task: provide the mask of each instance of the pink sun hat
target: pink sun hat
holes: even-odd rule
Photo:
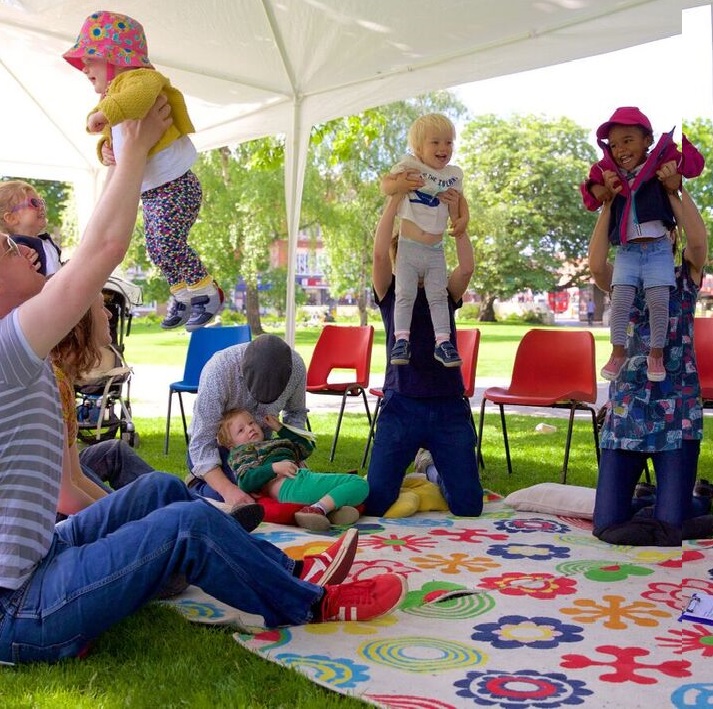
[[[107,11],[96,11],[85,20],[75,43],[63,56],[68,63],[79,70],[84,68],[83,60],[88,57],[94,57],[106,60],[110,65],[124,67],[140,67],[153,68],[149,60],[147,42],[143,27],[139,22],[125,15]]]
[[[646,115],[642,113],[638,107],[619,107],[614,112],[608,121],[599,126],[596,132],[597,139],[600,141],[607,140],[610,129],[614,125],[639,125],[650,134],[653,134],[652,126]]]

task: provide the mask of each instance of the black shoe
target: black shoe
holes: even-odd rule
[[[254,503],[255,504],[237,505],[230,510],[229,515],[241,525],[246,532],[250,532],[257,528],[263,520],[265,512],[261,505]]]
[[[652,496],[656,494],[656,486],[650,483],[641,482],[636,485],[634,492],[634,498],[644,498]]]
[[[696,483],[694,487],[693,495],[697,497],[713,498],[713,485],[708,480],[704,479],[699,479]]]

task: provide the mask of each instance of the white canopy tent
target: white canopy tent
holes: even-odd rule
[[[202,150],[276,134],[287,136],[285,184],[290,248],[290,282],[294,282],[294,262],[306,153],[311,126],[328,120],[424,92],[594,55],[679,34],[682,9],[710,3],[706,0],[342,0],[208,0],[185,2],[178,0],[116,0],[111,9],[137,18],[146,29],[152,63],[185,93],[196,129],[195,144]],[[71,46],[84,18],[100,7],[85,0],[0,0],[0,90],[5,110],[0,113],[0,170],[1,174],[73,181],[78,185],[79,209],[86,215],[97,196],[102,170],[94,156],[95,139],[84,132],[85,117],[95,98],[86,79],[62,60],[61,53]],[[294,297],[287,307],[287,340],[294,341]]]

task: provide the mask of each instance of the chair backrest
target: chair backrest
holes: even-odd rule
[[[327,324],[323,327],[314,349],[307,372],[307,386],[322,386],[329,383],[327,378],[334,369],[355,371],[354,379],[350,378],[349,382],[367,388],[369,380],[374,330],[373,326],[340,326]]]
[[[713,318],[702,318],[698,317],[694,319],[694,348],[696,356],[696,361],[703,399],[709,401],[713,400]]]
[[[249,325],[204,327],[192,332],[188,346],[182,383],[188,386],[193,386],[197,387],[202,369],[210,358],[218,351],[237,344],[249,342],[251,338],[251,331]]]
[[[456,331],[458,352],[462,360],[461,370],[464,387],[464,395],[469,399],[474,396],[475,386],[475,380],[478,356],[480,337],[480,330],[476,328],[472,329],[459,329]]]
[[[590,331],[581,330],[532,329],[526,333],[520,342],[517,349],[509,391],[514,394],[549,397],[564,400],[573,399],[584,402],[595,403],[597,399],[595,351],[595,341]]]

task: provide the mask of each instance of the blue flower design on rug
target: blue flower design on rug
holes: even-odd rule
[[[579,642],[583,640],[583,628],[576,625],[564,623],[558,619],[549,617],[529,617],[518,615],[507,615],[501,617],[497,622],[485,623],[474,626],[475,633],[471,634],[471,639],[478,642],[486,642],[499,649],[513,649],[525,647],[536,649],[551,649],[562,643]]]
[[[508,544],[500,544],[494,545],[489,548],[487,553],[492,556],[496,556],[508,559],[527,559],[543,561],[553,559],[562,559],[569,558],[570,554],[570,547],[555,546],[550,544],[538,544],[534,545],[514,543]]]
[[[553,709],[557,707],[582,704],[584,697],[594,694],[586,687],[586,683],[578,680],[571,680],[561,673],[553,673],[543,674],[533,670],[518,670],[511,672],[496,670],[482,672],[476,671],[467,673],[465,678],[454,683],[459,689],[456,695],[473,700],[475,704],[482,706],[496,706],[502,709],[518,709],[525,706],[535,706],[539,709]]]
[[[540,533],[563,534],[571,531],[571,528],[565,524],[552,519],[540,518],[512,518],[514,519],[499,520],[494,523],[495,528],[508,534],[523,533]]]

